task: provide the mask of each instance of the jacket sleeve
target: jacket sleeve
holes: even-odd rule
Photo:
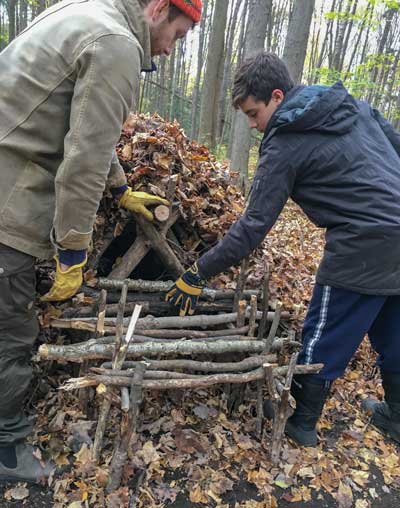
[[[291,164],[289,157],[283,159],[281,151],[277,145],[273,143],[262,153],[253,183],[248,206],[244,214],[230,229],[223,239],[214,247],[200,258],[198,262],[199,272],[203,278],[209,278],[225,270],[231,266],[239,263],[241,259],[248,256],[263,240],[277,219],[291,193],[296,177],[296,170]]]
[[[109,173],[108,178],[107,184],[109,188],[118,188],[124,186],[127,182],[125,173],[120,163],[119,162],[117,154],[114,149],[112,156],[111,164]]]
[[[64,141],[64,158],[57,172],[55,182],[56,202],[52,236],[61,248],[75,250],[86,249],[89,244],[96,214],[109,174],[115,147],[120,135],[123,123],[128,115],[139,83],[141,64],[141,49],[135,40],[123,36],[112,35],[102,37],[85,48],[77,58],[74,93],[72,100],[70,118],[70,129]],[[126,182],[121,178],[122,185]]]
[[[396,131],[393,127],[381,114],[378,110],[371,108],[372,114],[379,124],[387,138],[388,138],[390,142],[399,156],[400,156],[400,133]]]

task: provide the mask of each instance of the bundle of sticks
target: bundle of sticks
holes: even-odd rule
[[[95,387],[99,402],[98,424],[92,453],[94,461],[99,461],[111,405],[117,405],[123,413],[119,436],[116,441],[110,473],[109,490],[119,486],[123,467],[132,438],[138,427],[143,390],[184,390],[212,387],[218,385],[245,385],[253,381],[257,387],[257,414],[256,429],[261,438],[263,431],[263,403],[266,391],[275,411],[271,445],[271,458],[275,463],[279,458],[284,426],[294,404],[290,394],[291,379],[295,375],[319,372],[323,365],[297,365],[297,352],[301,345],[290,328],[289,314],[278,305],[271,310],[268,299],[268,269],[262,291],[245,291],[247,264],[245,260],[238,277],[236,290],[205,290],[201,304],[211,313],[182,317],[156,315],[166,311],[161,304],[166,291],[171,287],[171,282],[164,282],[99,279],[92,293],[99,296],[95,305],[65,309],[63,317],[51,319],[51,326],[65,330],[82,330],[93,335],[87,340],[65,345],[42,344],[38,353],[38,359],[81,364],[80,377],[67,380],[60,390],[80,390],[81,402],[86,403],[90,387]],[[119,303],[112,303],[116,298],[116,292],[120,294]],[[158,295],[160,300],[150,299],[150,295]]]

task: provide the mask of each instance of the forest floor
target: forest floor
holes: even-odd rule
[[[319,445],[315,448],[299,448],[285,438],[279,463],[275,465],[270,462],[271,423],[265,422],[262,440],[256,435],[256,386],[247,384],[242,404],[233,412],[228,411],[228,396],[226,388],[160,392],[147,391],[141,414],[141,421],[123,476],[122,487],[109,495],[105,493],[108,469],[121,416],[119,408],[113,407],[99,465],[93,464],[89,458],[96,424],[95,403],[89,404],[89,416],[80,412],[77,393],[58,390],[65,380],[79,375],[79,366],[59,365],[53,362],[34,363],[34,380],[27,407],[36,420],[33,441],[44,457],[53,460],[66,471],[51,479],[46,486],[0,484],[0,508],[314,508],[396,508],[400,506],[400,459],[399,448],[370,425],[368,416],[360,410],[361,400],[372,395],[382,399],[383,393],[375,358],[368,341],[364,341],[348,367],[344,377],[335,382],[319,423]],[[272,272],[270,289],[273,301],[278,298],[300,321],[311,295],[314,275],[323,247],[323,235],[306,220],[295,207],[289,205],[281,216],[256,259],[252,279],[262,280],[263,256],[267,256]],[[60,343],[65,339],[56,332],[45,329],[41,340]]]
[[[68,471],[53,479],[49,486],[2,485],[0,489],[0,507],[59,508],[115,507],[182,508],[397,508],[400,504],[400,457],[398,447],[369,424],[369,418],[360,411],[360,400],[372,394],[382,395],[373,353],[366,341],[356,355],[343,378],[336,382],[319,425],[320,444],[315,448],[298,448],[290,441],[284,440],[280,464],[274,465],[269,461],[270,430],[267,422],[262,440],[257,439],[255,431],[255,393],[250,386],[245,395],[245,401],[232,416],[228,416],[225,394],[222,389],[163,393],[147,393],[143,411],[143,420],[130,461],[125,468],[123,487],[106,497],[104,490],[116,423],[121,415],[115,410],[103,453],[103,463],[96,467],[90,461],[89,449],[95,425],[78,410],[76,396],[57,390],[58,383],[66,376],[65,367],[49,368],[36,382],[36,393],[31,400],[38,413],[34,440],[45,456],[50,456],[60,465],[70,466]],[[139,488],[135,488],[139,473],[145,469],[145,477]],[[136,504],[128,504],[134,490],[139,495]],[[44,398],[40,393],[48,390]]]

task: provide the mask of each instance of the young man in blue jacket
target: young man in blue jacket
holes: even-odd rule
[[[333,381],[343,374],[348,363],[366,334],[379,355],[379,362],[385,394],[385,402],[367,401],[363,405],[373,413],[372,422],[400,443],[400,136],[386,120],[366,103],[352,98],[340,81],[332,86],[295,86],[284,63],[274,54],[262,53],[243,62],[236,76],[233,93],[233,104],[247,115],[250,127],[265,133],[259,151],[260,157],[247,209],[222,240],[177,280],[167,298],[181,308],[181,315],[192,312],[207,278],[211,277],[236,264],[260,244],[275,222],[290,196],[314,224],[326,229],[326,243],[323,258],[319,267],[313,295],[303,329],[303,345],[299,360],[302,364],[323,363],[324,367],[319,374],[295,377],[291,390],[296,400],[296,409],[286,426],[286,433],[302,446],[315,446],[317,442],[316,425]]]

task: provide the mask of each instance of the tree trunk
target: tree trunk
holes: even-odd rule
[[[224,143],[222,137],[225,130],[226,115],[227,105],[230,101],[230,92],[232,77],[232,70],[233,60],[232,56],[233,52],[233,46],[235,33],[238,20],[238,13],[240,8],[241,2],[236,0],[236,4],[233,6],[231,16],[227,37],[225,60],[223,78],[218,111],[217,130],[218,143]]]
[[[15,39],[16,35],[16,8],[17,0],[8,0],[7,3],[7,10],[9,26],[8,42],[10,43],[11,42]]]
[[[288,28],[288,31],[283,54],[283,58],[295,83],[300,83],[301,81],[308,43],[312,18],[315,4],[315,0],[296,0]]]
[[[269,21],[267,15],[270,3],[270,0],[250,0],[249,5],[249,19],[244,54],[244,59],[263,50]],[[241,181],[246,181],[248,174],[249,153],[251,142],[251,134],[246,117],[242,112],[238,112],[235,116],[233,128],[234,136],[232,145],[231,164],[232,171],[239,171]]]
[[[229,0],[217,0],[214,11],[212,30],[209,46],[203,87],[202,92],[202,101],[200,119],[200,128],[199,137],[200,141],[214,148],[216,143],[216,136],[218,104],[222,78],[224,53],[225,33]]]
[[[204,49],[205,39],[206,19],[207,19],[206,15],[203,15],[200,24],[199,47],[197,59],[197,66],[195,82],[193,89],[192,97],[191,118],[191,122],[190,135],[191,139],[195,139],[197,136],[197,120],[199,109],[199,102],[200,88],[201,74],[203,69],[204,61]],[[203,12],[207,15],[208,9],[209,0],[205,0],[203,4]]]

